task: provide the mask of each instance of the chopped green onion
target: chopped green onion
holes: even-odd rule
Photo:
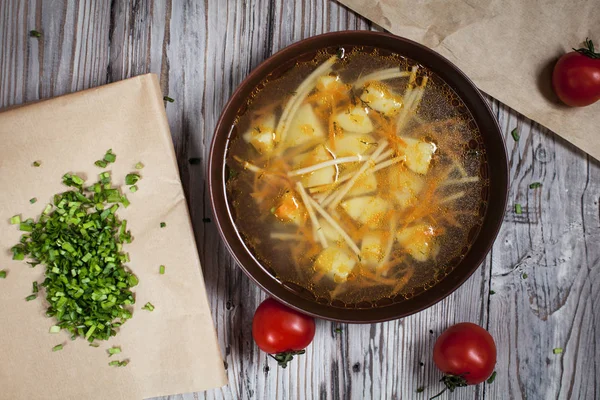
[[[144,310],[153,311],[155,307],[149,302],[148,302],[141,308]]]
[[[19,230],[28,232],[32,232],[33,230],[33,226],[30,224],[22,222],[22,223],[19,224]]]
[[[41,161],[34,161],[32,165],[35,167],[37,167],[41,166]]]
[[[16,215],[10,218],[10,224],[16,225],[14,224],[19,224],[21,223],[21,219],[19,215]]]
[[[417,388],[416,391],[417,393],[421,393],[424,392],[425,388],[422,386],[421,386]]]
[[[514,206],[515,209],[515,213],[520,215],[521,213],[522,215],[522,208],[521,204],[517,203]]]
[[[533,182],[535,183],[531,183],[529,186],[530,189],[534,189],[542,187],[542,184],[539,182]]]
[[[511,134],[513,138],[515,141],[519,141],[520,137],[520,135],[518,131],[518,128],[514,128],[511,132]]]
[[[0,270],[0,277],[1,279],[5,279],[7,275],[7,272],[4,270]]]
[[[116,360],[108,363],[109,366],[122,367],[128,365],[129,361],[129,360],[118,361]]]
[[[173,98],[166,96],[164,96],[163,99],[165,101],[172,103],[175,101]]]
[[[563,353],[563,349],[561,348],[554,348],[553,350],[553,354],[559,354]]]
[[[116,160],[116,156],[112,151],[112,149],[109,149],[105,154],[103,160],[107,162],[108,163],[114,163]]]
[[[129,187],[130,192],[133,193],[137,192],[138,188],[137,185],[133,185]]]
[[[165,273],[165,267],[164,265],[160,265],[159,270],[159,274],[164,275]]]
[[[113,355],[121,353],[121,348],[119,347],[112,347],[108,349],[109,357],[111,357]]]
[[[90,347],[94,347],[96,348],[100,346],[98,343],[90,343],[89,345]]]
[[[55,319],[54,325],[69,332],[72,339],[83,336],[90,342],[97,340],[107,340],[116,335],[116,329],[132,317],[132,307],[136,301],[130,289],[138,283],[138,279],[123,266],[129,259],[122,249],[123,243],[130,243],[132,238],[125,221],[119,220],[115,214],[120,205],[128,205],[128,200],[112,185],[110,172],[101,172],[99,182],[87,187],[81,177],[68,173],[63,176],[63,183],[72,189],[55,195],[52,204],[48,204],[37,220],[29,219],[22,221],[20,216],[11,217],[11,223],[18,224],[20,230],[26,231],[19,243],[11,248],[14,260],[26,260],[32,266],[45,264],[45,279],[43,284],[48,305],[46,315]],[[33,282],[34,293],[25,299],[29,301],[37,298],[38,282]]]
[[[49,333],[56,334],[54,333],[59,333],[61,329],[60,326],[54,325],[55,326],[51,326],[49,330]]]
[[[96,160],[94,164],[99,167],[101,168],[105,168],[106,167],[108,163],[106,161],[102,160]]]
[[[496,377],[497,373],[498,372],[494,371],[491,376],[487,379],[487,383],[490,384],[492,384],[494,381]]]
[[[144,164],[141,162],[139,162],[135,164],[135,168],[139,170],[144,168]]]
[[[527,273],[523,273],[522,275],[522,279],[527,279],[528,278],[528,274]]]
[[[36,30],[32,30],[29,32],[29,36],[31,37],[40,38],[42,35],[42,33]]]
[[[33,281],[32,284],[32,293],[36,294],[37,293],[39,292],[38,283],[37,281]]]
[[[136,173],[131,173],[126,175],[125,182],[128,185],[134,185],[140,179],[140,175]]]
[[[162,228],[166,227],[166,223],[165,222],[161,222],[160,225],[161,229]]]
[[[497,293],[493,290],[490,290],[489,294],[492,295],[496,294]]]
[[[37,198],[33,197],[35,198],[32,198],[28,201],[32,204],[33,204],[37,202]]]
[[[343,330],[342,329],[338,327],[339,328],[335,328],[334,331],[337,333],[342,333]]]
[[[52,349],[53,352],[59,351],[63,349],[63,344],[59,344],[59,345],[54,346]]]

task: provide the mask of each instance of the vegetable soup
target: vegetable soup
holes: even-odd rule
[[[357,46],[347,51],[332,49],[318,53],[312,60],[297,63],[278,76],[266,80],[248,101],[248,106],[236,121],[227,154],[227,198],[239,233],[258,261],[277,279],[287,285],[309,291],[321,302],[351,304],[374,303],[384,298],[401,299],[429,289],[449,272],[467,252],[478,231],[485,213],[487,186],[485,153],[479,131],[466,107],[450,87],[431,71],[407,58]]]

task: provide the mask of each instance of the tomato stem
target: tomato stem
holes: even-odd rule
[[[573,48],[573,50],[585,56],[589,57],[593,59],[600,59],[600,53],[596,53],[595,50],[594,45],[591,39],[587,38],[586,37],[585,43],[584,41],[586,47],[581,48],[577,49]]]
[[[437,394],[429,399],[430,400],[432,400],[439,397],[447,390],[449,389],[446,386],[442,391]]]
[[[438,394],[430,398],[430,400],[438,397],[442,395],[446,390],[450,390],[452,393],[456,388],[460,387],[464,387],[468,385],[467,380],[463,377],[468,373],[465,373],[461,375],[444,375],[440,381],[443,382],[446,387]]]
[[[277,361],[279,366],[283,368],[287,367],[288,362],[292,361],[294,355],[301,355],[305,353],[305,350],[293,351],[295,350],[288,350],[290,351],[281,352],[274,355],[270,354],[268,354],[270,357]]]

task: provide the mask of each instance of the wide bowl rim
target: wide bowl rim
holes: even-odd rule
[[[245,274],[267,293],[279,301],[301,312],[318,318],[347,323],[374,323],[403,318],[433,306],[457,290],[481,266],[495,242],[503,221],[509,192],[509,174],[508,161],[504,139],[498,123],[487,101],[468,76],[442,55],[414,41],[387,33],[356,30],[320,34],[296,42],[280,50],[262,62],[244,78],[225,105],[218,120],[211,143],[207,170],[210,200],[216,226],[228,252]],[[239,96],[245,96],[276,68],[279,59],[289,56],[294,59],[303,54],[338,45],[365,45],[356,40],[389,40],[400,47],[407,46],[433,62],[449,68],[449,73],[457,76],[457,81],[446,81],[455,91],[457,87],[469,91],[469,101],[479,109],[477,115],[469,108],[475,120],[492,126],[489,140],[494,142],[494,158],[499,157],[501,164],[495,163],[494,168],[501,169],[497,178],[500,182],[494,187],[490,184],[490,190],[500,191],[502,196],[493,198],[495,209],[491,210],[488,204],[481,228],[467,254],[476,254],[469,268],[462,267],[460,275],[450,279],[463,263],[464,259],[443,279],[432,288],[417,295],[422,300],[408,310],[403,310],[399,307],[412,299],[382,307],[364,308],[340,308],[317,303],[287,289],[264,271],[264,267],[257,261],[238,234],[232,234],[236,229],[226,198],[225,187],[225,159],[231,130],[234,120],[229,118],[231,114],[236,115],[243,104]],[[473,247],[484,233],[487,238],[482,247],[475,251]],[[442,292],[432,293],[436,287],[441,286],[444,281],[447,289]],[[402,54],[422,64],[428,64],[407,54]],[[253,264],[255,274],[250,271],[247,263]],[[326,45],[314,45],[328,42],[333,42]]]

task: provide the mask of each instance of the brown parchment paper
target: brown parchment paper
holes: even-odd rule
[[[595,0],[357,0],[339,0],[340,2],[394,34],[411,39],[431,48],[446,57],[464,71],[480,89],[513,108],[522,114],[548,128],[600,160],[600,102],[581,108],[569,108],[560,104],[552,91],[551,84],[552,67],[558,58],[573,47],[579,48],[586,36],[590,38],[600,47],[600,2]]]
[[[194,237],[180,180],[161,93],[156,75],[144,75],[98,88],[60,97],[0,113],[0,268],[7,271],[7,279],[0,279],[0,399],[59,399],[135,399],[202,390],[221,386],[227,383],[207,299]],[[130,254],[131,261],[128,265],[141,281],[134,289],[136,300],[133,318],[123,325],[116,337],[94,349],[82,338],[71,342],[68,333],[48,334],[53,320],[44,316],[46,302],[43,290],[35,301],[26,302],[25,297],[32,293],[32,280],[43,281],[43,266],[31,268],[22,261],[13,261],[9,249],[19,241],[21,232],[9,223],[10,216],[37,217],[54,194],[66,190],[60,179],[65,172],[74,172],[94,183],[102,170],[92,163],[102,157],[109,147],[117,156],[116,164],[110,164],[114,184],[122,186],[132,205],[117,212],[120,217],[126,220],[135,240],[123,249]],[[124,185],[124,178],[139,160],[144,164],[138,192],[131,194]],[[122,353],[109,359],[105,349],[114,345],[122,347]],[[130,364],[122,368],[108,367],[108,361],[130,359]],[[140,309],[148,300],[156,307],[153,313]],[[64,343],[63,351],[51,352],[52,347]],[[164,276],[158,273],[161,263],[167,267]],[[33,160],[41,160],[41,167],[32,167]],[[28,203],[33,196],[38,199],[37,204]],[[166,228],[160,228],[160,221],[167,222]]]

